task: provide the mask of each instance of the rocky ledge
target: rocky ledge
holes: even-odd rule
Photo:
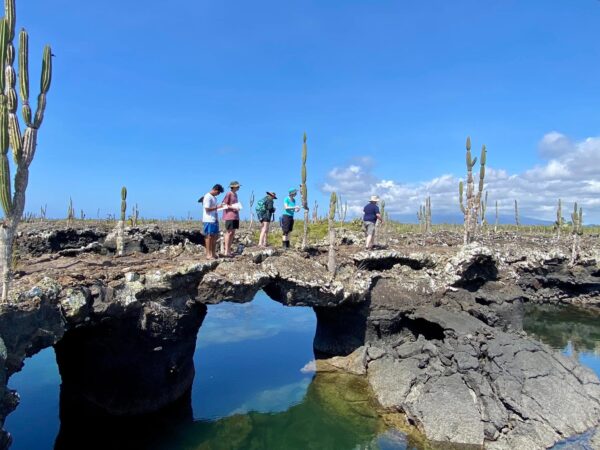
[[[441,242],[397,242],[384,249],[366,252],[352,245],[339,246],[336,276],[327,274],[325,248],[315,247],[306,252],[246,248],[238,258],[204,261],[201,247],[188,239],[171,246],[163,236],[154,252],[135,252],[120,259],[101,252],[24,252],[10,304],[0,306],[0,393],[0,425],[18,403],[18,394],[6,388],[8,377],[22,368],[24,359],[49,346],[55,346],[64,392],[114,415],[142,414],[162,409],[187,393],[194,377],[193,357],[196,335],[209,305],[224,301],[249,302],[261,288],[274,300],[289,306],[312,306],[318,319],[314,347],[320,370],[342,370],[366,376],[382,407],[404,414],[408,423],[422,431],[430,440],[499,448],[545,448],[562,439],[597,426],[600,421],[600,381],[592,372],[521,332],[523,302],[561,302],[597,306],[600,296],[599,251],[591,244],[577,266],[569,267],[565,249],[540,250],[540,246],[516,241],[463,247]],[[4,432],[0,437],[0,449],[9,446],[9,436]],[[104,241],[83,242],[81,248],[97,244],[105,247]]]

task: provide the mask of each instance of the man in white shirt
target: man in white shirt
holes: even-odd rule
[[[219,233],[218,210],[220,206],[217,202],[217,196],[224,192],[224,188],[220,184],[216,184],[202,199],[203,209],[203,215],[202,219],[203,225],[203,231],[205,238],[205,249],[207,259],[216,259],[216,245]]]

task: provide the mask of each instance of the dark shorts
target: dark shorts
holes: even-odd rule
[[[239,229],[239,220],[226,220],[225,223],[225,229],[228,230],[235,230]]]
[[[281,226],[283,234],[288,234],[293,231],[294,219],[292,216],[284,215],[281,218]]]
[[[218,235],[219,233],[219,226],[218,222],[212,223],[206,223],[205,221],[203,230],[205,236],[209,236]]]

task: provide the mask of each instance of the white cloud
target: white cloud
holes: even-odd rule
[[[569,138],[559,132],[553,131],[546,134],[541,140],[538,146],[538,149],[541,156],[546,159],[554,158],[562,156],[572,152],[575,150],[575,146]]]
[[[600,218],[600,137],[592,137],[580,142],[574,142],[564,135],[554,131],[541,138],[539,149],[546,162],[520,173],[510,174],[502,168],[486,167],[486,188],[489,192],[488,211],[492,211],[495,201],[499,202],[500,214],[513,214],[515,198],[519,201],[520,216],[554,221],[555,216],[555,206],[559,197],[563,200],[563,214],[566,218],[573,202],[577,201],[584,209],[584,221],[598,223]],[[433,214],[455,214],[459,212],[458,197],[458,184],[461,178],[453,174],[445,174],[418,183],[404,183],[397,180],[378,179],[372,171],[372,161],[362,166],[358,160],[347,167],[336,167],[329,172],[327,182],[322,186],[325,192],[337,191],[349,203],[349,214],[360,214],[370,195],[376,194],[386,201],[386,209],[392,214],[414,214],[427,196],[431,196]],[[479,174],[474,174],[476,181]]]

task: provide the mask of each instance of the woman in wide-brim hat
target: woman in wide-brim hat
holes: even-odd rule
[[[267,244],[270,223],[272,219],[275,212],[274,201],[277,197],[275,192],[267,191],[265,197],[259,201],[260,205],[257,205],[257,218],[261,223],[261,227],[259,241],[259,247],[268,247],[268,242]]]

